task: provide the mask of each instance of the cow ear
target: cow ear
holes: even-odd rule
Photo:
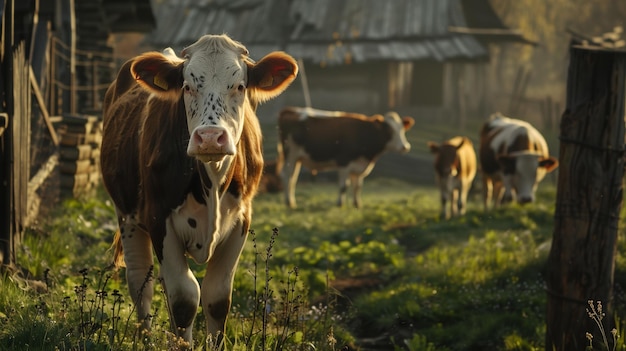
[[[439,145],[436,143],[428,140],[427,145],[432,153],[435,154],[439,152]]]
[[[283,52],[272,52],[256,63],[248,62],[248,86],[251,98],[257,103],[261,103],[277,96],[285,90],[296,77],[298,72],[298,67],[294,58]]]
[[[409,130],[415,123],[414,119],[412,117],[406,116],[402,118],[403,127],[405,131]]]
[[[182,75],[183,61],[174,61],[160,53],[156,52],[152,52],[141,55],[134,59],[130,69],[133,76],[139,84],[147,90],[164,98],[179,99],[183,81]]]
[[[550,158],[545,158],[540,160],[539,162],[539,166],[545,168],[546,172],[551,172],[554,170],[558,167],[559,163],[557,159],[553,157],[548,157]]]

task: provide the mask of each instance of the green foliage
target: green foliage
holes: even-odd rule
[[[45,270],[54,271],[72,269],[76,271],[82,268],[75,265],[95,265],[101,263],[100,259],[108,253],[116,227],[114,207],[101,187],[95,196],[65,200],[61,206],[50,209],[47,221],[38,224],[27,229],[24,239],[17,253],[17,261],[35,277],[42,277]],[[72,251],[74,255],[67,254]]]
[[[412,338],[403,340],[403,343],[409,351],[444,351],[448,349],[442,348],[437,348],[433,343],[428,341],[426,337],[418,334],[414,334]],[[404,349],[397,346],[393,350],[399,351]]]
[[[409,183],[381,178],[371,178],[365,184],[362,209],[335,207],[336,184],[323,182],[298,184],[299,209],[287,210],[279,194],[260,194],[255,203],[253,229],[240,261],[225,341],[227,349],[236,350],[338,350],[346,346],[355,347],[364,338],[379,340],[376,347],[415,350],[536,350],[542,348],[545,331],[544,317],[546,300],[542,271],[549,250],[552,233],[555,189],[548,182],[541,185],[537,203],[526,206],[510,206],[484,214],[476,194],[471,197],[467,215],[446,221],[438,219],[439,203],[436,189],[418,187]],[[27,289],[23,283],[6,274],[3,278],[0,301],[0,349],[59,350],[94,350],[159,349],[171,342],[163,293],[155,293],[153,329],[149,335],[139,336],[123,275],[109,270],[110,257],[107,253],[115,227],[115,215],[110,203],[101,194],[86,201],[67,201],[51,218],[51,222],[27,231],[17,261],[46,283],[47,289],[39,294]],[[199,312],[195,327],[195,348],[213,349],[204,334],[204,317]],[[616,283],[624,284],[620,274],[626,267],[623,241],[619,240],[616,267]],[[204,274],[202,266],[192,264],[199,278]],[[616,323],[619,333],[623,332],[624,323]],[[618,314],[625,308],[616,302]]]

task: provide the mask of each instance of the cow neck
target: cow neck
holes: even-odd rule
[[[199,161],[197,163],[197,167],[199,171],[203,194],[206,200],[211,196],[215,196],[217,198],[221,198],[228,188],[232,180],[234,173],[234,164],[233,166],[234,156],[226,156],[221,162],[215,162],[203,163]]]

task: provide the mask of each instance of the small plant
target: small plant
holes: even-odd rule
[[[433,343],[428,341],[426,337],[418,334],[414,334],[412,338],[403,340],[404,346],[410,351],[436,351],[437,349]],[[399,346],[395,346],[393,350],[398,351],[404,350],[404,348],[400,348]]]
[[[609,345],[608,339],[602,321],[606,315],[604,314],[601,301],[597,301],[595,305],[593,300],[588,300],[588,304],[589,306],[586,310],[589,316],[595,323],[599,330],[603,340],[602,339],[603,344],[607,350],[615,351],[616,349],[617,341],[619,337],[616,327],[611,330],[613,347],[611,348]],[[593,334],[587,331],[586,337],[589,342],[587,349],[589,350],[593,350]]]
[[[334,350],[338,341],[335,337],[334,328],[339,328],[337,324],[337,317],[329,293],[324,304],[309,307],[305,298],[306,294],[304,288],[299,280],[299,268],[295,267],[287,272],[286,277],[275,282],[274,275],[275,270],[270,263],[278,234],[278,229],[274,228],[267,246],[262,254],[258,249],[256,232],[251,231],[251,235],[255,256],[253,267],[251,272],[255,287],[252,296],[252,305],[248,316],[240,312],[236,313],[236,319],[240,320],[245,333],[244,341],[246,350],[270,350],[274,351],[298,349],[325,350]],[[263,265],[262,273],[259,270],[259,260]]]

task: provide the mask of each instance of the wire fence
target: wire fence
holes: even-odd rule
[[[104,95],[117,69],[118,63],[112,49],[108,51],[89,51],[72,48],[57,37],[52,37],[50,48],[50,64],[49,77],[50,87],[48,99],[50,113],[56,117],[64,113],[91,113],[98,114],[101,109]]]

